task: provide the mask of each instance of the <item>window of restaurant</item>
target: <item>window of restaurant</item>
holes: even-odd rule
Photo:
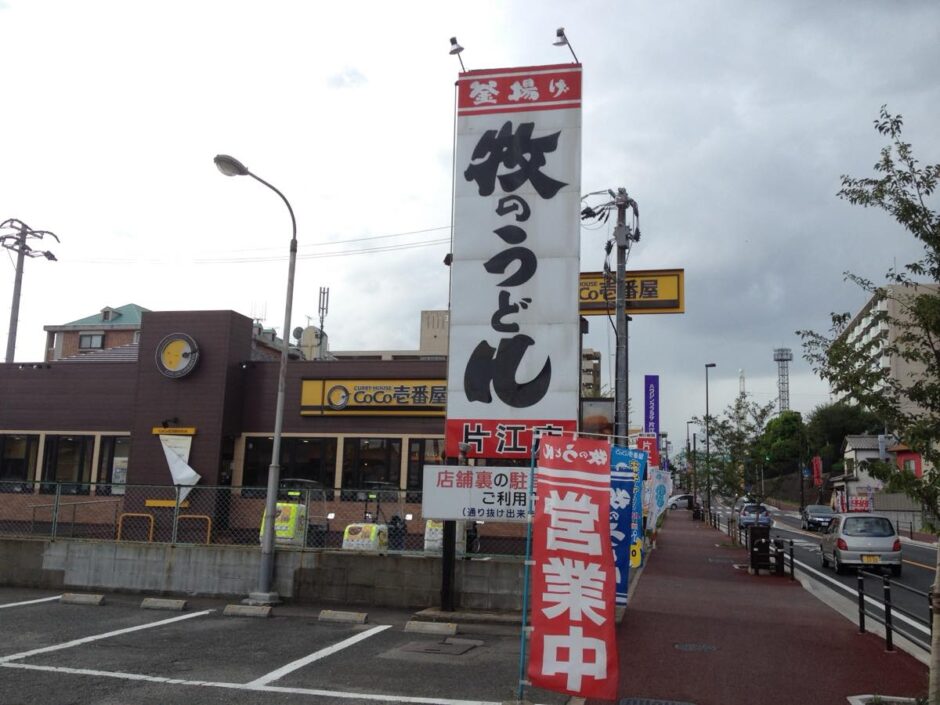
[[[407,487],[408,491],[405,501],[414,502],[420,501],[423,482],[423,470],[425,464],[444,464],[444,438],[435,439],[410,439],[409,444],[409,454],[407,476]]]
[[[301,479],[319,482],[326,488],[332,488],[336,460],[337,438],[310,438],[288,437],[282,438],[280,456],[281,469],[280,479]],[[249,437],[246,441],[243,479],[242,486],[249,488],[266,488],[273,449],[273,437]]]
[[[130,445],[130,436],[102,436],[100,443],[99,456],[96,493],[101,495],[114,494],[123,494],[127,474]]]
[[[402,442],[400,438],[345,438],[344,445],[342,476],[342,489],[388,489],[397,493],[399,487],[401,462]],[[360,499],[359,494],[343,492],[342,498],[353,500]]]
[[[0,435],[0,492],[19,492],[25,489],[24,484],[34,473],[36,467],[39,439],[38,435],[14,435]]]
[[[44,483],[62,483],[61,492],[71,494],[88,494],[89,488],[94,440],[94,436],[70,436],[46,435],[42,479]],[[44,484],[41,490],[45,492],[55,492],[54,484]]]

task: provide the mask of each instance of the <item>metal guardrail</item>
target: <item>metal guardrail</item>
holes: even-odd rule
[[[894,651],[893,635],[896,631],[907,639],[930,652],[930,640],[925,640],[895,624],[894,613],[902,614],[912,621],[919,622],[920,618],[913,613],[896,605],[892,599],[892,587],[904,590],[926,599],[932,616],[932,607],[929,593],[912,588],[899,582],[891,580],[888,576],[859,569],[857,573],[857,597],[860,633],[866,633],[865,619],[869,618],[884,626],[885,630],[886,650]],[[876,592],[866,592],[865,578],[879,579],[883,585],[880,600]],[[867,610],[866,605],[871,601],[880,606],[883,616],[879,616],[878,612]],[[932,632],[932,619],[929,619],[928,629]]]
[[[902,530],[902,526],[906,525],[909,537],[912,541],[914,538],[914,521],[903,522],[899,520],[895,520],[895,527],[898,534],[900,535]]]

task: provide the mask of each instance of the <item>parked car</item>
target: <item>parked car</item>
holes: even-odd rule
[[[772,517],[767,507],[762,504],[745,504],[741,507],[738,518],[738,526],[745,528],[756,525],[769,527],[772,526]]]
[[[801,528],[804,530],[824,530],[828,527],[835,512],[831,507],[824,505],[806,505],[801,512]]]
[[[821,541],[821,563],[824,568],[831,562],[836,572],[841,573],[845,567],[850,566],[875,568],[876,567],[889,567],[894,576],[900,576],[902,568],[901,543],[894,526],[888,517],[871,513],[835,513]]]
[[[692,508],[693,498],[691,494],[681,494],[670,497],[667,501],[667,506],[671,509],[676,509],[681,506],[684,508]]]
[[[737,498],[732,508],[731,518],[737,522],[742,509],[745,505],[755,503],[754,499],[746,495]]]

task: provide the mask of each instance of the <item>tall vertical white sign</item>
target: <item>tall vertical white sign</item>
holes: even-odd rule
[[[579,393],[579,335],[578,288],[580,261],[581,66],[561,65],[462,72],[458,82],[458,122],[456,152],[455,216],[451,273],[451,297],[447,421],[447,454],[456,457],[460,444],[466,444],[468,457],[528,458],[534,436],[576,430]]]

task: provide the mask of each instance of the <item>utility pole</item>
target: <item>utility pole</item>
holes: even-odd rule
[[[699,506],[699,499],[697,495],[696,477],[697,469],[697,451],[696,444],[697,438],[696,434],[692,434],[692,481],[693,509]]]
[[[611,191],[617,211],[617,220],[614,232],[614,237],[617,249],[616,280],[616,363],[615,386],[615,435],[617,442],[625,444],[629,433],[628,404],[628,378],[626,295],[626,276],[625,272],[627,252],[632,242],[639,241],[639,227],[635,231],[626,223],[626,213],[628,206],[633,210],[635,221],[638,221],[638,207],[636,201],[629,197],[625,189],[621,186],[615,194]]]
[[[320,287],[319,294],[319,304],[318,308],[319,316],[320,328],[318,336],[319,342],[317,359],[326,359],[324,347],[324,327],[325,317],[328,312],[329,298],[329,287]]]
[[[56,261],[56,257],[49,251],[35,250],[26,243],[28,238],[42,239],[47,234],[59,242],[58,237],[50,231],[34,230],[19,219],[9,219],[0,224],[0,230],[7,229],[16,230],[15,234],[0,234],[0,246],[17,253],[14,286],[5,362],[12,363],[14,359],[18,322],[19,307],[25,258],[30,257],[44,257],[51,261]]]

